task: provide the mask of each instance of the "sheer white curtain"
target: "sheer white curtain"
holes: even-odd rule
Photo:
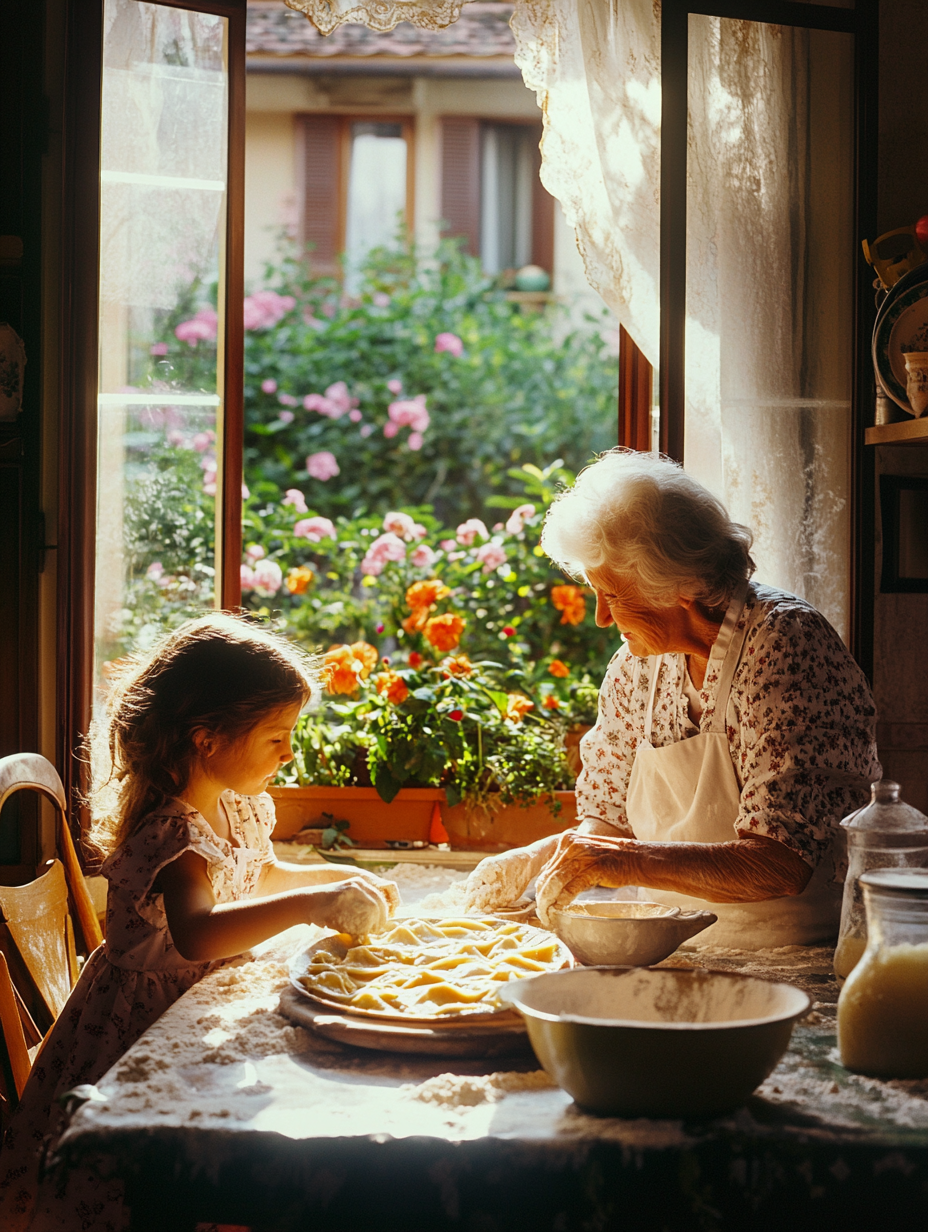
[[[758,578],[810,599],[846,638],[849,610],[849,436],[852,279],[852,46],[850,36],[714,18],[690,17],[689,66],[686,466],[756,532]],[[544,113],[541,177],[574,230],[589,280],[655,366],[659,353],[660,0],[516,0],[512,20],[520,69]],[[443,0],[391,0],[352,9],[353,0],[287,0],[325,30],[349,18],[387,30],[403,19],[435,29],[455,19],[461,7]]]

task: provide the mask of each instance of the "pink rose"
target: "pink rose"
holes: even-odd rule
[[[310,455],[306,459],[306,468],[309,475],[315,479],[324,482],[340,473],[340,469],[334,455],[329,451],[320,451]]]
[[[395,534],[390,531],[374,539],[363,559],[361,566],[361,572],[370,576],[376,576],[381,573],[385,564],[389,561],[401,561],[405,559],[406,549],[404,542]]]
[[[463,352],[464,345],[461,339],[453,333],[449,332],[442,332],[435,337],[434,350],[436,353],[447,352],[455,358],[460,357]]]
[[[167,433],[167,443],[175,447],[181,447],[185,445],[185,438],[183,433],[177,429],[173,429]]]
[[[320,516],[315,516],[299,521],[294,525],[293,534],[297,537],[303,537],[312,542],[317,542],[324,538],[336,539],[336,530],[334,524],[327,518]]]
[[[434,563],[437,557],[436,553],[426,544],[420,544],[412,553],[410,558],[413,565],[419,568],[428,568]]]
[[[287,407],[294,407],[298,405],[298,399],[292,395],[284,393],[278,394],[278,401],[280,405]]]
[[[363,417],[362,412],[356,409],[352,409],[349,413],[349,420],[354,423],[359,423]]]
[[[426,406],[426,395],[421,394],[411,399],[399,399],[391,403],[388,407],[389,420],[399,427],[408,426],[416,432],[422,433],[429,427],[430,419]]]
[[[384,566],[384,562],[378,558],[372,557],[370,553],[367,553],[362,560],[360,567],[360,572],[366,576],[378,576],[383,570]]]
[[[242,564],[240,568],[241,585],[242,591],[253,589],[254,585],[254,573],[251,567],[246,564]]]
[[[426,527],[421,524],[415,523],[413,529],[413,534],[414,538],[419,539],[423,538],[427,533]]]
[[[167,355],[168,351],[168,345],[164,342],[154,343],[150,348],[150,353],[152,356],[161,357]]]
[[[246,297],[243,302],[243,312],[244,326],[246,330],[255,330],[274,326],[290,311],[296,306],[296,300],[291,296],[282,295],[270,290],[263,290]]]
[[[266,394],[273,394],[277,391],[278,387],[277,381],[272,378],[266,378],[261,383],[261,390]]]
[[[162,562],[158,561],[152,563],[148,568],[145,575],[150,579],[157,581],[163,576],[164,572]]]
[[[402,391],[403,386],[402,381],[394,378],[387,382],[387,387],[388,391],[395,395],[399,395]]]
[[[286,425],[292,423],[295,417],[293,412],[289,410],[283,410],[279,412],[278,417],[279,422]]]
[[[192,440],[192,447],[198,452],[203,453],[210,448],[212,442],[215,438],[215,434],[211,432],[202,432],[196,434]]]
[[[275,561],[264,559],[255,566],[253,575],[254,581],[254,589],[263,596],[269,597],[277,593],[283,583],[283,575],[280,565]]]
[[[506,523],[506,530],[511,534],[518,534],[523,531],[525,521],[533,517],[536,511],[534,505],[528,503],[519,506],[513,511]]]
[[[365,439],[373,433],[375,427],[371,424],[363,424],[359,430],[359,435]]]
[[[485,525],[480,519],[472,518],[461,524],[457,527],[456,534],[457,543],[469,547],[473,544],[475,539],[478,535],[484,540],[489,539],[489,533]]]
[[[304,495],[300,489],[291,488],[286,490],[284,498],[281,502],[283,506],[290,506],[298,513],[305,513],[308,511]]]
[[[440,546],[445,551],[449,551],[455,548],[456,544],[456,541],[452,539],[447,539],[440,541]]]
[[[216,312],[212,309],[208,308],[199,310],[193,317],[177,326],[174,332],[179,341],[186,342],[192,347],[196,346],[199,340],[213,340],[217,338],[218,320]]]
[[[422,448],[424,441],[422,434],[414,431],[410,433],[407,442],[408,448],[413,451],[418,451]]]
[[[263,546],[256,544],[251,544],[246,549],[246,556],[253,562],[263,558],[266,554]]]
[[[483,572],[489,573],[498,568],[506,562],[507,558],[505,551],[498,544],[491,542],[483,545],[476,552],[475,557],[483,566]]]
[[[399,430],[398,425],[392,421],[388,421],[385,425],[383,431],[385,437],[389,439],[395,437]]]
[[[383,521],[383,529],[407,540],[414,538],[416,523],[410,515],[400,512],[388,512]]]

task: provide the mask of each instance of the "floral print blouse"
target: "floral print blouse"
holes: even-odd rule
[[[733,838],[760,834],[786,844],[814,868],[828,851],[841,819],[867,801],[869,784],[881,776],[875,741],[876,709],[863,673],[826,619],[804,600],[761,584],[751,584],[732,641],[748,625],[747,637],[728,700],[726,722],[731,755],[742,796]],[[626,816],[625,800],[634,757],[641,740],[654,659],[636,658],[624,647],[612,658],[600,691],[597,723],[580,742],[584,768],[576,783],[579,821],[611,826],[623,836],[634,837]],[[685,655],[664,654],[660,665],[650,740],[660,748],[707,730],[713,719],[721,660],[710,658],[700,697],[703,707],[698,728],[690,718],[685,688]]]

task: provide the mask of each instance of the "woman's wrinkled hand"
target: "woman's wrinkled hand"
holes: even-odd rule
[[[551,911],[566,907],[580,893],[595,886],[618,887],[636,883],[632,866],[635,841],[618,838],[612,838],[569,831],[561,836],[553,853],[539,874],[536,889],[537,914],[546,927],[552,927]]]

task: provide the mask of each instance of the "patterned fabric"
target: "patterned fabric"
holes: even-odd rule
[[[734,677],[725,719],[732,759],[741,792],[740,812],[734,828],[739,836],[762,835],[786,844],[814,868],[829,849],[840,819],[867,801],[869,784],[881,775],[875,743],[876,710],[868,682],[830,624],[804,600],[772,588],[752,583],[732,640],[749,625],[743,653]],[[638,743],[642,739],[652,660],[634,658],[624,646],[612,659],[600,690],[598,722],[580,741],[584,767],[577,783],[578,818],[610,826],[626,837],[634,837],[625,813],[626,792]],[[711,655],[700,697],[704,709],[698,727],[690,720],[684,687],[685,656],[664,654],[655,697],[651,742],[657,749],[707,730],[715,714],[715,694],[723,660]]]
[[[125,1226],[120,1183],[103,1180],[88,1172],[38,1183],[40,1165],[47,1148],[64,1129],[65,1118],[56,1101],[63,1093],[83,1083],[95,1083],[159,1016],[216,964],[187,962],[174,948],[164,911],[162,895],[154,887],[159,871],[189,849],[204,857],[216,902],[238,901],[254,893],[265,865],[275,862],[270,836],[274,825],[274,805],[269,796],[245,797],[228,792],[221,797],[234,842],[219,838],[198,811],[177,800],[151,814],[134,834],[105,863],[102,870],[108,881],[106,940],[89,958],[77,983],[35,1062],[21,1101],[5,1133],[0,1158],[0,1227],[6,1232],[46,1229],[115,1232]]]

